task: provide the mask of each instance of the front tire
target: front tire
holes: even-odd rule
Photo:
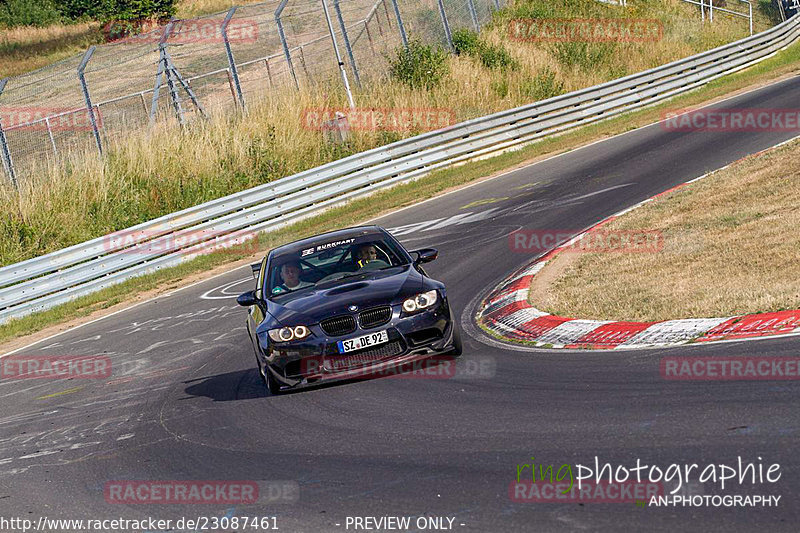
[[[453,334],[453,345],[452,349],[447,354],[456,357],[461,356],[463,351],[462,344],[460,329],[455,321],[452,322]]]
[[[262,382],[266,387],[269,391],[271,395],[275,395],[280,394],[281,390],[281,385],[267,368],[262,367],[260,359],[258,356],[256,356],[258,372]]]

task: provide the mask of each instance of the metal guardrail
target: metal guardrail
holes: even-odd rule
[[[696,88],[722,76],[747,68],[794,42],[800,35],[800,15],[766,31],[727,45],[650,70],[556,97],[468,121],[344,158],[279,180],[196,206],[46,255],[0,268],[0,322],[50,308],[142,274],[178,264],[206,251],[209,244],[219,243],[223,239],[225,245],[243,242],[259,231],[274,230],[318,213],[333,206],[396,184],[418,178],[434,170],[520,145],[552,134],[642,108]]]

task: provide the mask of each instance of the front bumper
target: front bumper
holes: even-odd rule
[[[318,325],[310,327],[313,334],[309,339],[288,343],[270,343],[267,354],[262,353],[262,364],[281,385],[293,388],[335,381],[377,376],[391,369],[405,366],[437,354],[445,353],[453,349],[454,337],[453,319],[447,300],[443,299],[435,308],[405,317],[399,306],[393,306],[391,319],[387,323],[368,329],[357,328],[350,334],[337,337],[326,335]],[[336,342],[386,329],[389,341],[378,346],[340,355]]]

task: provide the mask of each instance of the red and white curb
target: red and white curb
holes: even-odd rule
[[[693,343],[725,341],[777,335],[800,334],[800,310],[794,310],[714,318],[681,319],[658,322],[605,321],[576,319],[548,314],[530,305],[528,299],[532,279],[554,256],[586,235],[620,216],[679,188],[704,178],[707,174],[663,192],[632,207],[626,209],[602,221],[513,274],[497,286],[485,300],[477,317],[479,323],[500,337],[545,348],[588,349],[624,349],[656,347]]]

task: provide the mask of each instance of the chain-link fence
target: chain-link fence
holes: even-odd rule
[[[387,71],[387,60],[392,50],[414,39],[452,47],[451,31],[463,27],[479,30],[501,6],[501,0],[283,0],[245,6],[190,20],[178,20],[117,40],[113,24],[103,28],[110,42],[89,49],[85,54],[62,61],[39,70],[0,81],[0,158],[3,170],[13,183],[78,149],[102,153],[108,139],[174,116],[182,124],[198,115],[207,115],[213,107],[233,112],[275,91],[288,91],[337,79],[355,86],[377,82]]]

